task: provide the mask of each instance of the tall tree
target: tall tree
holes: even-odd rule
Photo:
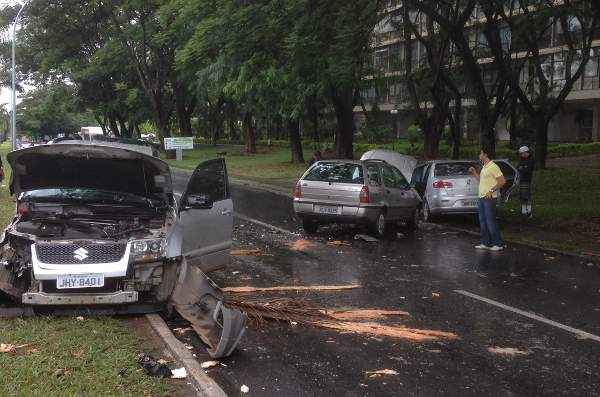
[[[512,93],[518,100],[518,106],[526,115],[526,121],[532,125],[535,133],[535,158],[540,168],[545,167],[548,143],[548,127],[550,122],[556,115],[575,85],[581,78],[589,62],[592,51],[593,41],[600,37],[600,16],[592,9],[597,6],[597,1],[579,1],[565,0],[558,6],[554,0],[523,0],[512,2],[507,8],[505,0],[495,0],[482,3],[487,22],[486,34],[499,70],[506,78]],[[553,46],[562,48],[553,54],[548,55],[541,51],[551,46],[554,40]],[[508,57],[503,54],[507,52],[516,55]],[[509,38],[513,46],[506,46]]]
[[[495,156],[496,144],[496,125],[499,118],[505,110],[508,91],[508,86],[504,75],[493,71],[489,63],[479,61],[484,58],[487,45],[482,35],[478,34],[476,27],[472,22],[472,17],[478,2],[477,0],[457,0],[440,2],[431,0],[406,0],[407,5],[423,13],[437,24],[439,28],[447,33],[453,44],[453,50],[460,58],[464,75],[468,76],[465,80],[468,89],[467,93],[475,100],[475,108],[478,118],[480,133],[480,143]]]

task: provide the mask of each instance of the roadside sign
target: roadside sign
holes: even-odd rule
[[[193,137],[170,137],[168,138],[164,138],[164,144],[165,150],[182,149],[193,149]]]

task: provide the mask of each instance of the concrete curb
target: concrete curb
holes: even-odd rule
[[[189,377],[197,391],[199,396],[203,396],[226,397],[227,395],[215,381],[207,375],[201,367],[198,361],[192,354],[173,334],[161,317],[157,314],[148,314],[145,316],[154,330],[165,344],[170,352],[181,362],[186,369]]]

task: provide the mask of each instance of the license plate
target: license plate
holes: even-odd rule
[[[67,289],[90,288],[98,288],[104,286],[104,275],[98,274],[87,274],[83,275],[61,275],[57,276],[57,289]]]
[[[341,208],[337,206],[316,206],[316,212],[323,214],[331,214],[336,215],[341,213]]]
[[[473,200],[466,200],[468,201],[463,201],[463,204],[464,206],[473,207],[477,206],[477,201]]]

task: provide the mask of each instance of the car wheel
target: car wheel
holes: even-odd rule
[[[302,221],[302,225],[304,230],[307,234],[314,234],[317,232],[319,225],[317,222],[311,220],[305,219]]]
[[[388,229],[388,227],[386,217],[384,211],[380,212],[375,221],[372,225],[371,228],[373,234],[380,238],[385,236]]]

